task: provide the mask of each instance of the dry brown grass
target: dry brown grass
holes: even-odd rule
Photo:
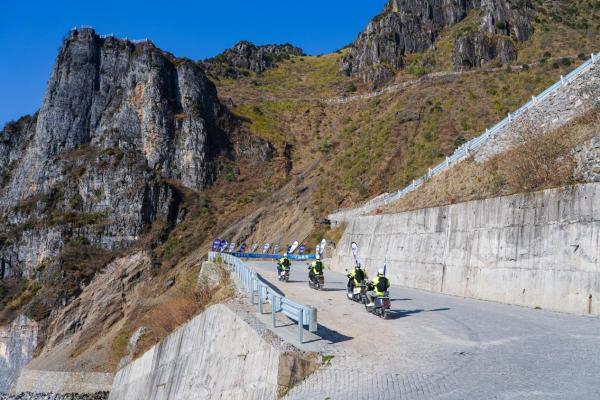
[[[514,148],[480,164],[471,159],[463,162],[427,182],[418,190],[409,194],[398,202],[385,208],[378,210],[377,213],[393,213],[446,205],[455,203],[513,194],[523,192],[540,190],[573,184],[577,182],[573,175],[575,164],[572,153],[573,148],[596,135],[600,127],[600,111],[595,109],[557,130],[540,135],[533,131],[525,132],[515,139]]]
[[[228,273],[222,268],[219,287],[210,289],[198,283],[198,276],[199,268],[191,268],[180,272],[177,277],[175,286],[153,299],[151,303],[131,313],[132,320],[125,324],[120,333],[116,336],[111,349],[111,363],[115,366],[125,354],[129,338],[136,329],[141,326],[146,328],[136,348],[134,359],[142,355],[142,354],[211,305],[223,302],[230,298],[234,292]],[[151,298],[153,294],[162,289],[158,286],[162,279],[155,279],[153,283],[143,288],[143,296]]]

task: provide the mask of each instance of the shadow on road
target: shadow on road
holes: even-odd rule
[[[437,308],[439,309],[426,310],[422,309],[408,310],[390,310],[389,317],[390,320],[398,319],[425,312],[432,312],[447,311],[451,309],[449,308]]]
[[[273,284],[266,279],[260,274],[256,273],[257,277],[264,283],[272,290],[276,293],[280,295],[280,296],[284,296],[285,294],[278,288]]]
[[[414,299],[408,298],[400,298],[396,299],[390,299],[390,301],[411,301]]]
[[[389,319],[392,320],[398,319],[410,316],[411,315],[418,314],[424,311],[426,311],[422,309],[418,309],[414,310],[390,310],[389,315]]]
[[[315,334],[320,337],[320,338],[305,342],[305,343],[309,343],[318,341],[323,340],[329,341],[331,343],[338,343],[354,339],[354,338],[343,334],[337,331],[332,330],[324,326],[319,324],[317,331]]]

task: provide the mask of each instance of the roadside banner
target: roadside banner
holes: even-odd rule
[[[255,253],[257,249],[259,246],[259,244],[256,244],[256,243],[252,245],[251,253]]]
[[[236,246],[235,242],[231,242],[229,246],[229,252],[234,252]]]
[[[220,251],[223,252],[227,249],[228,242],[224,240],[221,241],[221,246]]]
[[[244,253],[247,247],[247,245],[248,244],[244,243],[240,246],[239,251],[240,253]]]
[[[352,254],[355,260],[356,265],[359,265],[360,263],[358,257],[358,246],[355,241],[351,243],[351,248]]]
[[[384,276],[386,276],[387,268],[387,256],[386,254],[384,261],[384,266],[383,268],[384,272]]]
[[[326,247],[327,243],[326,239],[323,238],[320,244],[319,253],[321,255],[323,255],[324,252]]]
[[[221,243],[220,239],[215,239],[212,247],[213,251],[218,251],[220,249]]]
[[[278,245],[280,244],[275,244],[273,247],[273,254],[276,254],[278,251],[280,246]]]
[[[302,255],[304,253],[305,249],[305,245],[303,244],[299,246],[299,254]]]
[[[271,244],[267,243],[263,246],[263,253],[267,253],[269,249],[270,245]]]
[[[298,241],[294,241],[290,248],[289,252],[292,253],[294,253],[298,247],[299,246],[299,242]]]

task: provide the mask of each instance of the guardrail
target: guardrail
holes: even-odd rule
[[[426,174],[419,178],[414,180],[410,185],[397,192],[380,195],[364,203],[360,207],[339,210],[329,215],[330,220],[336,222],[341,222],[349,217],[363,215],[375,210],[379,207],[398,200],[422,185],[428,180],[468,157],[472,151],[476,150],[486,143],[489,139],[494,137],[498,132],[513,122],[515,118],[519,117],[542,101],[573,81],[583,73],[588,71],[600,58],[600,53],[592,54],[590,59],[571,72],[566,76],[561,76],[560,80],[537,96],[533,96],[532,99],[513,113],[509,113],[507,117],[490,129],[486,129],[484,133],[458,147],[451,156],[447,157],[445,161],[430,169]]]
[[[298,326],[298,339],[299,343],[303,343],[303,338],[304,326],[308,327],[309,332],[316,332],[318,327],[317,320],[317,309],[313,307],[307,306],[293,301],[278,293],[265,281],[260,276],[255,270],[247,265],[240,259],[231,254],[214,252],[209,252],[208,257],[208,261],[215,261],[222,260],[229,268],[231,272],[237,279],[239,284],[238,289],[246,294],[248,299],[249,304],[257,306],[257,310],[260,314],[264,314],[264,306],[266,302],[271,304],[270,310],[273,328],[276,328],[276,313],[282,313],[292,320],[297,322]]]

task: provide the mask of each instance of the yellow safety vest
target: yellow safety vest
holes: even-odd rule
[[[389,279],[383,276],[376,276],[372,281],[371,283],[373,287],[373,291],[376,296],[384,296],[386,291],[390,288],[390,283]],[[380,280],[385,280],[385,290],[381,291],[378,287],[380,284]]]

